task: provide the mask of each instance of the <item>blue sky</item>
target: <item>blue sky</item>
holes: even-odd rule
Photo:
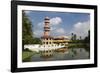
[[[33,33],[36,37],[40,37],[44,34],[43,33],[44,19],[47,15],[50,19],[50,24],[51,30],[50,35],[53,36],[69,36],[70,38],[71,34],[71,33],[75,33],[77,36],[77,37],[81,36],[83,39],[86,35],[87,36],[88,33],[87,33],[90,28],[90,14],[88,13],[76,13],[72,12],[74,13],[70,12],[55,12],[39,11],[28,11],[26,10],[25,12],[28,17],[32,23],[33,27],[32,30],[33,28]]]

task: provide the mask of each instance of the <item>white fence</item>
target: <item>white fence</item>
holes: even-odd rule
[[[65,47],[65,46],[53,44],[54,45],[41,45],[37,44],[33,45],[34,44],[30,45],[32,44],[28,45],[24,45],[24,49],[28,48],[29,49],[33,51],[39,52],[40,51],[49,50],[53,50]]]

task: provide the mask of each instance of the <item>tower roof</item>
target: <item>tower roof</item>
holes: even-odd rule
[[[49,20],[49,17],[47,16],[46,15],[45,20]]]

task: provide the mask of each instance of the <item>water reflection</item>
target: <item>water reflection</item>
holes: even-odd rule
[[[56,51],[52,54],[54,55],[48,56],[41,56],[41,53],[36,54],[31,57],[26,59],[25,61],[27,62],[32,61],[49,61],[62,60],[69,60],[82,59],[89,59],[90,55],[89,50],[85,50],[89,48],[65,48],[65,50],[63,51]]]

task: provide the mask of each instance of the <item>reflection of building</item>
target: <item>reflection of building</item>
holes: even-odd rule
[[[67,50],[67,48],[66,48],[69,40],[67,36],[58,36],[54,37],[50,36],[50,21],[49,17],[45,17],[44,24],[44,33],[42,37],[41,36],[42,44],[26,45],[24,45],[24,48],[28,48],[32,51],[35,51],[40,53],[42,57],[43,56],[52,56],[56,50],[56,52],[59,51],[57,52],[62,51],[63,51],[63,52]]]
[[[68,37],[63,36],[59,36],[55,37],[50,36],[50,21],[49,17],[45,17],[44,24],[44,33],[42,37],[41,36],[42,43],[41,47],[40,52],[42,56],[52,56],[55,50],[56,51],[62,51],[66,50],[66,44],[67,46],[69,39],[68,41]]]

